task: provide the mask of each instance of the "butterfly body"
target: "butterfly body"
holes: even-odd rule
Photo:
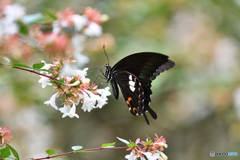
[[[162,54],[150,52],[142,52],[140,53],[136,53],[128,56],[124,58],[117,63],[111,68],[107,63],[106,68],[105,77],[111,84],[113,92],[115,98],[118,99],[119,95],[119,90],[118,85],[122,92],[124,98],[129,108],[130,112],[134,115],[143,115],[147,123],[150,124],[145,113],[147,110],[155,120],[157,118],[157,114],[150,108],[149,103],[151,102],[150,95],[152,94],[151,87],[151,82],[161,73],[173,67],[175,64],[174,62],[168,59],[168,56]]]

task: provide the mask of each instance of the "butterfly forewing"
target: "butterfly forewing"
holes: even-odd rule
[[[151,82],[150,79],[159,67],[169,61],[167,56],[161,54],[149,52],[142,52],[140,53],[136,53],[128,56],[119,61],[116,65],[113,66],[112,70],[120,70],[127,71],[133,74],[143,81],[143,85],[147,84]]]

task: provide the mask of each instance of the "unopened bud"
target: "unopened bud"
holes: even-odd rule
[[[67,85],[70,86],[72,87],[73,86],[78,86],[80,83],[80,81],[75,81],[74,83],[70,84]]]

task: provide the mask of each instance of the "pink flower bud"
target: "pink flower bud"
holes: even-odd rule
[[[8,127],[7,126],[2,129],[0,126],[0,146],[2,146],[6,144],[7,143],[9,143],[11,138],[12,138],[11,131],[12,130],[7,130]]]

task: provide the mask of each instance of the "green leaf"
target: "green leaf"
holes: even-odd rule
[[[43,14],[44,15],[49,17],[53,20],[55,20],[53,21],[57,20],[57,16],[53,13],[49,11],[46,10],[42,12]]]
[[[33,63],[33,68],[34,70],[38,70],[42,68],[44,65],[45,67],[45,63],[35,63],[34,65]]]
[[[144,143],[145,146],[147,146],[151,144],[152,142],[151,138],[150,140]]]
[[[22,64],[16,63],[11,65],[13,66],[11,67],[19,67],[23,68],[34,69],[32,67]]]
[[[53,72],[49,70],[45,69],[38,69],[38,71],[43,71],[53,74]]]
[[[84,147],[80,146],[72,146],[71,148],[75,151],[80,150]]]
[[[115,143],[116,142],[111,142],[113,143],[108,143],[102,144],[103,149],[104,148],[109,147],[111,147],[109,146],[114,147]]]
[[[65,85],[67,86],[66,82],[65,84],[63,77],[60,81],[55,80],[55,82],[60,84]]]
[[[19,160],[19,156],[16,150],[8,144],[8,146],[14,156],[17,160]]]
[[[45,151],[48,155],[52,155],[56,153],[56,151],[51,149]]]
[[[10,149],[9,151],[9,147],[6,147],[0,150],[0,158],[8,158],[11,154]]]
[[[29,31],[28,26],[22,23],[20,23],[19,33],[23,35],[28,35]]]
[[[131,142],[128,144],[126,145],[131,148],[136,146],[137,145],[133,142]]]

